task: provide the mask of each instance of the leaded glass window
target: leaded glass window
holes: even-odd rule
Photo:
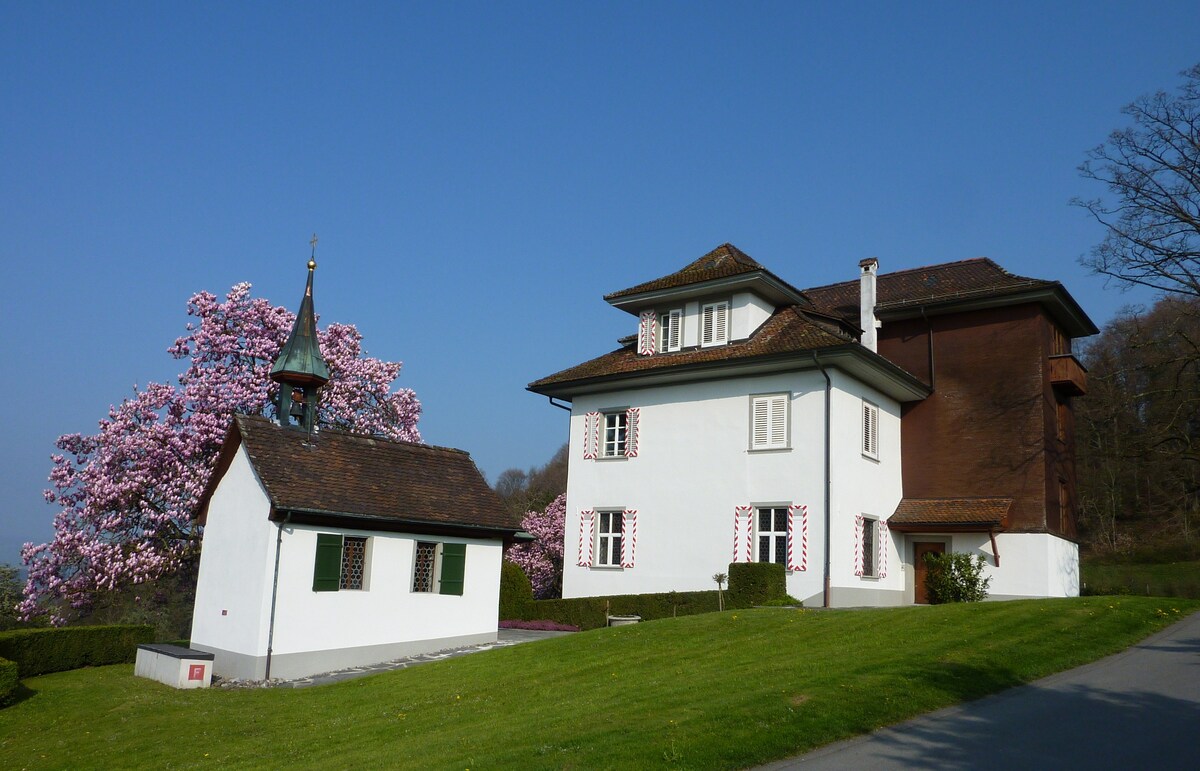
[[[758,553],[757,562],[771,562],[786,565],[788,529],[787,522],[787,515],[788,511],[786,507],[758,509]]]
[[[413,592],[433,592],[433,587],[434,566],[436,554],[436,543],[418,542],[416,546],[416,558],[414,571]]]
[[[366,545],[367,538],[346,536],[343,541],[340,589],[359,590],[363,589],[364,581]]]

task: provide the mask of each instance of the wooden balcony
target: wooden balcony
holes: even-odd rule
[[[1072,354],[1061,354],[1049,356],[1050,374],[1050,379],[1053,386],[1065,395],[1081,396],[1087,393],[1087,371]]]

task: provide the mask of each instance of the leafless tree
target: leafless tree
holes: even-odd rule
[[[1200,297],[1200,63],[1181,73],[1184,81],[1175,95],[1161,91],[1141,97],[1122,110],[1133,121],[1131,126],[1113,132],[1105,143],[1091,150],[1079,169],[1082,176],[1105,184],[1109,195],[1092,199],[1073,199],[1072,204],[1088,210],[1107,230],[1104,240],[1080,261],[1086,266],[1127,286],[1137,285]]]

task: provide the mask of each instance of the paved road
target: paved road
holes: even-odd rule
[[[768,765],[763,769],[799,769],[806,771],[821,769],[1200,769],[1200,616],[1199,612],[1120,654],[987,698],[943,710],[805,755]]]

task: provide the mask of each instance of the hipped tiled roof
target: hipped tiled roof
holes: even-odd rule
[[[197,511],[203,511],[224,467],[228,467],[227,455],[243,445],[274,509],[310,512],[437,525],[479,527],[513,531],[519,530],[466,451],[358,435],[324,428],[310,437],[306,432],[281,427],[265,417],[237,415],[212,482]]]
[[[960,261],[888,273],[880,273],[877,278],[877,310],[882,312],[912,305],[928,304],[943,301],[1001,294],[1035,288],[1058,286],[1056,282],[1019,276],[1009,273],[987,257]],[[832,314],[857,319],[859,314],[860,281],[854,280],[826,286],[803,290],[803,294],[820,310]]]
[[[682,287],[703,282],[757,271],[770,274],[762,265],[731,244],[725,243],[676,272],[605,296],[608,301],[652,291]]]
[[[904,498],[888,522],[889,526],[959,526],[972,525],[998,527],[1003,525],[1013,502],[1011,498],[942,498],[928,499]]]
[[[749,339],[719,346],[652,355],[639,355],[632,344],[586,362],[535,381],[528,386],[536,392],[540,387],[611,375],[647,372],[689,365],[716,362],[731,362],[763,356],[800,352],[848,344],[856,341],[831,322],[813,317],[796,307],[790,306],[779,310]]]

